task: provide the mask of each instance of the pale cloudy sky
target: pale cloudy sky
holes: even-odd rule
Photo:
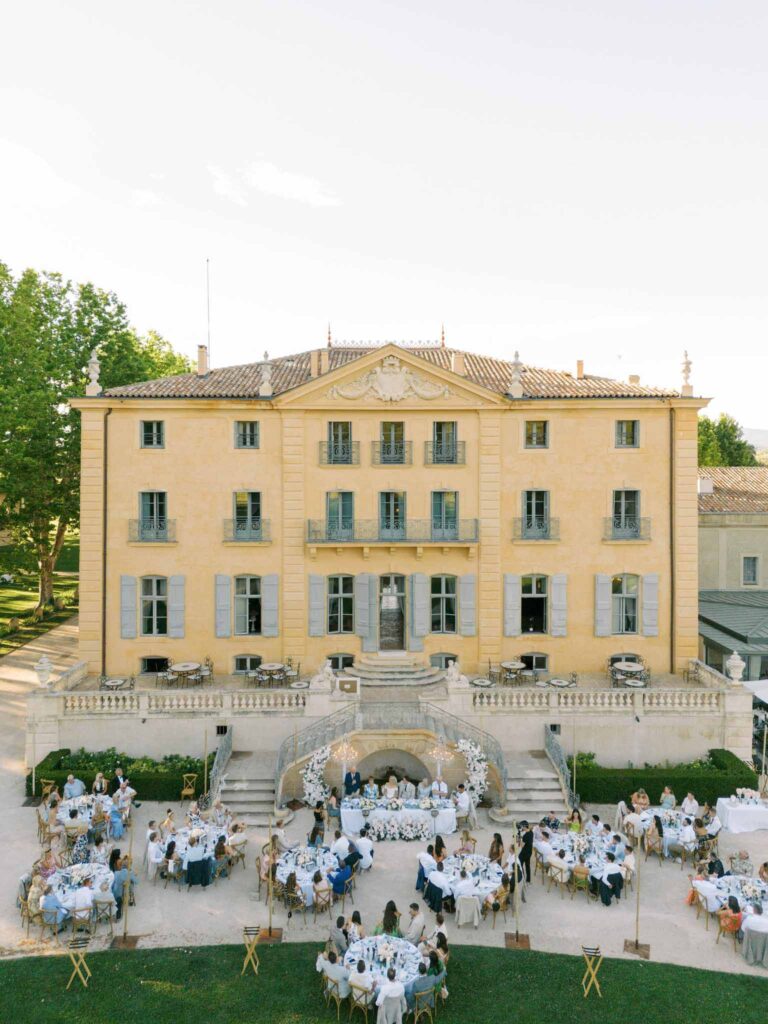
[[[17,271],[30,264],[117,290],[139,329],[156,328],[190,355],[205,336],[205,258],[211,258],[213,362],[220,366],[323,344],[328,320],[338,339],[436,339],[444,320],[449,344],[544,365],[571,368],[583,357],[588,371],[678,385],[683,349],[691,352],[695,388],[750,427],[768,428],[768,299],[766,295],[768,145],[768,5],[762,0],[423,0],[310,0],[159,0],[118,3],[40,0],[5,6],[0,83],[0,257]]]

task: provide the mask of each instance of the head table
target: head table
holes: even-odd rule
[[[768,829],[768,801],[743,801],[738,798],[724,797],[717,800],[716,811],[725,830],[732,833],[738,833]]]
[[[344,966],[350,970],[353,981],[358,961],[362,959],[371,975],[380,983],[385,980],[387,971],[390,966],[395,969],[397,980],[406,985],[417,977],[419,964],[422,958],[416,947],[406,940],[387,935],[380,935],[361,939],[351,945],[344,956]]]
[[[341,801],[341,821],[344,832],[353,837],[359,833],[366,823],[373,824],[374,821],[395,819],[398,823],[408,819],[416,823],[422,823],[428,827],[430,834],[449,834],[455,832],[457,828],[455,807],[450,800],[429,798],[402,800],[404,799],[387,800],[382,798],[375,800],[367,800],[363,798],[349,798]]]
[[[295,872],[297,885],[303,893],[306,907],[312,907],[314,899],[313,878],[316,871],[320,870],[321,874],[326,878],[329,872],[338,870],[339,866],[337,859],[327,848],[316,848],[303,846],[289,851],[281,856],[277,862],[276,876],[278,881],[284,884],[291,873]]]

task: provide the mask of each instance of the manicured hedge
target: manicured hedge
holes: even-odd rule
[[[657,802],[664,786],[670,786],[680,803],[688,791],[693,792],[698,801],[713,804],[720,797],[732,795],[737,787],[756,788],[757,775],[737,756],[725,749],[711,749],[709,753],[709,764],[658,766],[639,768],[608,768],[597,765],[577,766],[576,788],[583,803],[616,803],[621,800],[628,801],[629,796],[640,787],[646,790],[653,804]]]
[[[137,758],[119,753],[113,748],[106,751],[93,753],[82,750],[73,752],[68,748],[62,748],[48,754],[36,767],[36,788],[39,795],[41,777],[57,782],[60,793],[70,772],[81,779],[89,792],[97,772],[101,770],[110,782],[116,766],[122,766],[125,776],[137,792],[139,800],[164,801],[178,801],[182,786],[182,775],[187,772],[198,773],[196,787],[198,795],[202,794],[204,782],[203,760],[181,755],[169,755],[161,761],[143,757]],[[26,775],[26,794],[32,795],[32,771]],[[209,779],[215,757],[215,751],[208,755],[208,771]]]

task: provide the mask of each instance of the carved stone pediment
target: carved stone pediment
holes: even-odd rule
[[[385,402],[396,402],[413,397],[429,400],[445,397],[450,394],[449,388],[426,378],[403,365],[397,356],[389,355],[384,358],[380,365],[354,380],[330,388],[327,395],[331,398],[351,400],[365,398],[375,398]]]

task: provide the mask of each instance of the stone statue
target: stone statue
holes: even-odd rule
[[[454,660],[450,660],[446,672],[446,682],[449,687],[463,686],[468,685],[468,678],[460,673],[458,662]]]
[[[310,685],[310,689],[319,690],[335,690],[337,682],[336,674],[332,668],[330,660],[326,660],[323,667],[311,678]]]
[[[259,397],[271,397],[273,394],[273,389],[271,379],[273,368],[272,364],[269,360],[268,352],[265,351],[263,361],[260,365],[261,375],[261,382],[259,388]]]
[[[101,386],[99,381],[100,367],[96,349],[91,352],[90,360],[87,365],[87,369],[89,381],[86,387],[86,396],[96,396],[101,394]]]

